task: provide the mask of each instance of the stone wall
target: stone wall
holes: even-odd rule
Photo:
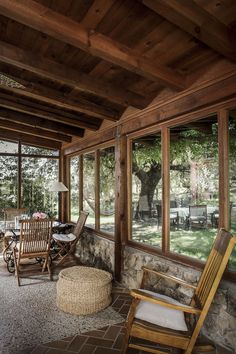
[[[89,233],[88,229],[85,228],[77,245],[77,253],[81,261],[84,265],[93,266],[100,269],[106,270],[113,273],[114,271],[114,242]]]
[[[236,284],[222,281],[212,304],[203,328],[203,333],[210,338],[216,343],[231,350],[236,354]],[[198,270],[167,260],[160,256],[155,256],[126,246],[124,253],[124,263],[121,276],[123,285],[128,288],[139,288],[142,276],[142,266],[147,266],[170,274],[185,280],[189,283],[196,284],[200,274]],[[114,242],[108,240],[95,235],[91,235],[86,228],[81,238],[77,251],[83,264],[97,267],[112,272],[114,271]],[[174,282],[169,282],[151,277],[148,282],[147,288],[157,290],[162,293],[173,296],[177,299],[182,301],[188,304],[192,293],[191,289],[181,286],[177,286]]]
[[[224,281],[222,281],[219,287],[204,324],[202,332],[216,343],[231,350],[236,354],[236,284]],[[124,253],[124,265],[122,273],[122,284],[129,288],[139,288],[142,276],[142,266],[146,266],[152,268],[171,274],[195,285],[199,277],[200,273],[198,270],[176,263],[159,256],[154,256],[126,246]],[[192,291],[185,287],[176,285],[175,283],[166,281],[152,276],[147,283],[147,287],[151,290],[157,290],[161,293],[175,297],[176,299],[188,304],[192,293]]]

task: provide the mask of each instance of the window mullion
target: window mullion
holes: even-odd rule
[[[100,150],[96,150],[95,155],[95,228],[96,230],[100,230]]]
[[[168,252],[170,248],[170,238],[169,234],[170,230],[169,219],[169,206],[170,196],[169,198],[170,193],[169,192],[170,188],[169,169],[169,164],[170,160],[169,155],[170,142],[169,133],[169,129],[163,127],[162,132],[162,189],[163,187],[162,194],[162,247],[162,251],[164,254]]]

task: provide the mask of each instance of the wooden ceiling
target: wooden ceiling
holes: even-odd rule
[[[174,92],[188,89],[189,78],[203,68],[206,68],[223,58],[236,62],[235,30],[236,16],[236,0],[96,0],[0,0],[0,138],[15,139],[28,143],[57,148],[71,141],[73,137],[83,138],[85,130],[97,131],[104,120],[118,121],[128,105],[143,110],[165,87]]]

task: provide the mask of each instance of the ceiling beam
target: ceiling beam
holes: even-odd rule
[[[15,132],[8,129],[2,128],[0,128],[0,137],[6,139],[20,141],[23,143],[29,144],[37,146],[46,147],[56,149],[61,149],[62,143],[60,142],[44,138],[32,136],[33,135],[26,134],[19,132]]]
[[[67,85],[81,91],[85,91],[99,96],[124,106],[133,106],[141,109],[147,106],[150,101],[143,96],[127,90],[123,88],[118,88],[111,84],[100,79],[96,79],[86,74],[81,73],[76,70],[66,66],[32,53],[32,52],[23,50],[18,47],[13,46],[4,42],[0,41],[0,62],[12,65],[18,68],[32,72],[42,77],[58,82],[63,85]]]
[[[63,109],[67,109],[72,110],[76,112],[83,113],[100,119],[104,119],[113,121],[117,121],[120,117],[119,113],[107,108],[87,100],[81,97],[75,100],[70,98],[56,90],[37,83],[29,82],[21,78],[15,77],[17,76],[10,75],[10,77],[16,81],[21,83],[25,88],[23,89],[14,87],[4,86],[4,90],[11,92],[16,93],[21,96],[38,100],[47,103],[54,105]],[[7,73],[6,76],[9,76]]]
[[[72,140],[71,136],[66,135],[58,132],[53,132],[39,128],[34,127],[30,127],[23,124],[19,124],[15,122],[12,122],[7,119],[2,119],[0,114],[0,127],[8,129],[12,131],[21,132],[35,136],[37,136],[51,139],[57,141],[71,142]]]
[[[52,108],[46,107],[37,103],[26,100],[18,97],[6,95],[0,91],[0,107],[4,107],[12,109],[26,113],[44,118],[55,121],[60,122],[78,127],[86,128],[92,130],[96,130],[100,127],[101,121],[95,118],[87,117],[81,122],[80,118],[76,119],[76,115],[72,115],[68,117],[61,114],[65,112],[57,111]],[[94,119],[96,121],[94,124]]]
[[[142,0],[143,4],[166,19],[208,46],[214,50],[232,61],[236,62],[236,50],[235,43],[230,39],[229,32],[229,28],[204,9],[191,0]]]
[[[56,39],[64,42],[115,64],[153,81],[160,82],[180,91],[185,88],[184,77],[156,61],[152,62],[144,57],[138,56],[135,51],[99,33],[87,29],[80,24],[67,17],[60,14],[34,1],[26,0],[17,1],[7,0],[1,0],[0,5],[0,13],[23,24],[46,34]]]
[[[23,124],[27,126],[30,126],[50,131],[58,132],[62,132],[66,134],[79,137],[83,137],[84,135],[84,129],[69,125],[58,122],[53,121],[27,114],[4,108],[0,108],[0,118],[5,118],[11,121]]]

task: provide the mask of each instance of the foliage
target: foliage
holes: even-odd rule
[[[1,209],[9,207],[17,207],[18,185],[18,178],[21,178],[22,186],[21,196],[22,196],[21,206],[26,207],[31,214],[36,211],[43,211],[50,213],[57,203],[57,195],[52,196],[52,193],[48,191],[48,186],[51,181],[58,179],[58,159],[42,157],[28,157],[26,156],[22,157],[21,168],[21,176],[18,177],[18,155],[2,155],[0,158],[0,197]],[[7,153],[12,153],[12,144],[5,144],[5,141],[0,141],[0,146],[3,146]],[[32,152],[31,147],[34,151],[34,147],[27,146],[25,152]],[[50,157],[51,150],[44,149],[44,154],[47,153]]]

